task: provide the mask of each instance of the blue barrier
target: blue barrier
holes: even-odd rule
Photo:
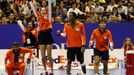
[[[134,42],[134,23],[132,22],[123,22],[121,23],[109,23],[107,24],[107,28],[110,29],[113,36],[114,44],[115,44],[115,48],[121,48],[123,44],[123,40],[127,37],[131,37]],[[22,47],[23,46],[22,41],[22,33],[23,33],[19,26],[16,24],[9,24],[7,25],[0,25],[0,49],[5,49],[10,48],[13,41],[17,41],[21,43]],[[56,44],[60,46],[61,46],[61,43],[65,43],[66,41],[66,39],[61,37],[58,37],[55,33],[55,31],[59,29],[60,30],[62,31],[64,26],[63,24],[53,24],[53,28],[52,33],[55,43]],[[88,42],[90,38],[91,34],[93,30],[94,29],[98,27],[98,24],[91,24],[87,23],[85,24],[86,32],[87,46],[85,47],[88,47]],[[54,46],[53,48],[55,48]]]

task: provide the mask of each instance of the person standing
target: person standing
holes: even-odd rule
[[[48,17],[48,13],[46,8],[42,7],[39,13],[38,11],[37,11],[32,2],[31,0],[29,3],[34,13],[37,18],[38,22],[39,33],[38,34],[38,41],[41,52],[42,62],[45,70],[45,74],[47,75],[48,74],[46,64],[47,63],[46,52],[47,50],[47,56],[48,56],[51,67],[51,71],[50,75],[53,75],[53,66],[52,51],[52,43],[54,43],[54,41],[51,33],[52,29],[52,26],[50,21]]]
[[[132,40],[130,37],[126,37],[124,41],[122,49],[124,49],[124,55],[126,58],[126,51],[130,50],[134,50],[134,48]]]
[[[121,62],[125,65],[121,67],[124,67],[122,68],[129,70],[127,66],[128,65],[131,63],[131,56],[132,58],[131,54],[127,54],[128,52],[126,51],[130,51],[134,50],[133,42],[131,38],[130,37],[126,37],[123,44],[122,48],[124,51],[124,61]],[[123,73],[121,74],[125,75],[130,75],[128,73],[130,72],[128,71],[122,71]]]
[[[123,47],[122,47],[125,51],[129,50],[133,50],[134,48],[132,40],[130,37],[126,37],[123,44]]]
[[[35,54],[38,58],[39,56],[38,45],[37,41],[38,37],[37,29],[33,23],[34,22],[30,21],[28,23],[28,27],[24,27],[24,25],[23,25],[21,20],[18,20],[17,22],[20,27],[21,28],[23,32],[22,37],[22,41],[24,45],[24,47],[26,47],[32,49],[33,49],[34,56]],[[36,52],[34,51],[37,50]]]
[[[70,21],[66,23],[65,22],[63,33],[61,33],[58,29],[56,33],[58,36],[66,37],[67,43],[67,61],[68,59],[67,66],[67,75],[71,75],[70,71],[71,69],[71,65],[72,61],[75,61],[75,55],[77,59],[79,62],[80,62],[82,70],[84,74],[85,75],[86,75],[86,67],[84,63],[84,54],[86,42],[86,34],[84,26],[84,24],[79,21],[77,21],[77,16],[75,12],[70,12],[69,15],[69,19]]]
[[[106,22],[104,20],[100,20],[99,23],[99,27],[94,30],[93,31],[89,42],[89,46],[91,49],[91,45],[95,44],[94,45],[93,48],[94,46],[94,61],[95,59],[94,66],[94,71],[95,75],[98,75],[99,74],[99,70],[98,66],[101,60],[103,64],[103,71],[104,75],[105,75],[109,74],[107,73],[108,69],[108,65],[109,55],[109,48],[112,52],[113,51],[114,45],[112,38],[112,35],[109,29],[106,28]]]

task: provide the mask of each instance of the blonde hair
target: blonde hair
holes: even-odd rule
[[[132,39],[130,37],[126,37],[128,38],[125,38],[123,45],[122,49],[123,48],[125,48],[127,46],[126,41],[129,40],[130,40],[130,42],[129,46],[133,48],[134,50]]]

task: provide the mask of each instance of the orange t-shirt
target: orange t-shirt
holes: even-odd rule
[[[62,30],[66,33],[67,43],[67,47],[81,47],[82,45],[86,45],[86,34],[84,26],[84,24],[78,21],[77,21],[75,25],[74,24],[74,28],[72,28],[72,25],[71,27],[70,22],[66,23],[64,27],[64,30]]]
[[[101,51],[105,51],[109,49],[109,45],[113,47],[113,45],[114,47],[111,33],[107,28],[104,33],[101,33],[99,28],[98,28],[96,29],[92,32],[92,33],[89,43],[89,44],[93,44],[94,41],[94,47],[99,50]]]
[[[22,39],[23,43],[27,41],[26,35],[24,33],[29,31],[26,29],[28,28],[25,28],[25,32],[22,34]],[[31,30],[31,33],[36,37],[34,38],[38,38],[37,29],[38,28],[33,28],[35,29]]]
[[[44,16],[42,16],[42,14],[38,12],[38,22],[39,30],[41,31],[42,30],[46,30],[50,28],[52,28],[51,24],[48,18],[48,14],[47,14]]]
[[[20,58],[21,58],[23,63],[24,63],[24,59],[25,53],[30,53],[29,57],[31,60],[32,56],[32,50],[27,48],[20,48],[19,57]],[[11,63],[15,62],[14,61],[14,54],[12,50],[13,49],[9,49],[6,55],[5,59],[5,63],[6,65],[9,59],[10,64]]]

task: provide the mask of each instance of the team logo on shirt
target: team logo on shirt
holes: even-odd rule
[[[20,57],[23,57],[25,55],[22,53],[20,53]]]
[[[18,61],[21,62],[22,62],[22,57],[25,55],[21,53],[20,53]]]
[[[104,38],[106,40],[109,38],[105,35]]]
[[[76,29],[77,33],[80,29],[80,27],[77,27]]]
[[[105,34],[104,38],[104,42],[107,43],[108,43],[108,38]]]
[[[44,16],[45,21],[47,19],[49,18],[46,16]]]

